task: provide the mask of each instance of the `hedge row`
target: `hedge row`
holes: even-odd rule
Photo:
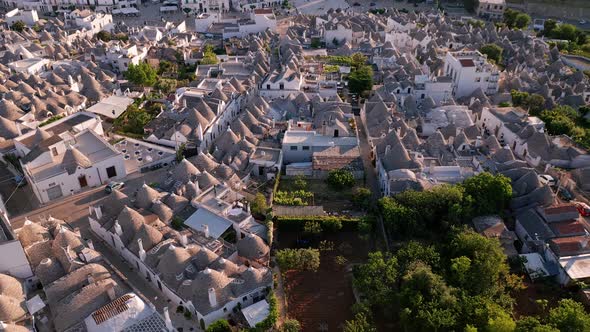
[[[336,230],[340,229],[344,231],[356,231],[358,228],[358,224],[364,219],[360,218],[356,218],[337,216],[276,216],[275,219],[274,225],[278,230],[291,231],[303,231],[305,223],[311,221],[319,222],[324,231]],[[337,226],[339,223],[341,227]]]

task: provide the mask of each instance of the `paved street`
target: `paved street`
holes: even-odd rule
[[[378,176],[377,176],[375,168],[372,163],[371,154],[371,148],[368,140],[368,136],[364,129],[361,117],[359,116],[355,116],[355,120],[357,125],[357,135],[359,138],[359,148],[365,171],[365,179],[367,187],[371,190],[373,197],[372,201],[374,204],[381,197],[381,193]],[[380,230],[383,236],[386,249],[389,250],[389,242],[382,218],[378,213],[377,218]]]

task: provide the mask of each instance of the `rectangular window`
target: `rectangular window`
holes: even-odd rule
[[[307,151],[305,150],[310,150],[310,146],[304,146],[303,145],[302,150]]]
[[[290,146],[290,150],[296,151],[297,150],[297,146]]]
[[[267,90],[270,90],[271,89],[271,85],[269,84],[267,84]]]
[[[475,80],[475,82],[480,82],[481,81],[481,77],[476,77]]]
[[[57,149],[56,147],[52,147],[51,150],[51,152],[53,156],[57,156],[58,154]]]

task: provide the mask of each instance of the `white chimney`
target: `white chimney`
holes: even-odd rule
[[[144,262],[146,257],[146,253],[143,247],[142,239],[138,239],[137,241],[139,250],[138,251],[140,260],[143,262]]]
[[[89,285],[90,285],[94,284],[95,280],[93,276],[91,276],[93,275],[89,273],[87,276],[87,280]]]
[[[175,331],[171,321],[168,309],[168,307],[164,307],[163,309],[163,313],[166,327],[169,332]]]
[[[200,123],[199,123],[197,127],[197,131],[198,139],[201,141],[203,141],[203,129]]]
[[[216,293],[214,288],[209,288],[208,292],[209,302],[211,307],[216,307],[217,305]]]
[[[87,239],[86,241],[87,245],[87,247],[93,250],[94,250],[94,248],[93,241],[91,239]]]
[[[200,186],[199,188],[198,180],[195,180],[194,186],[195,184],[195,189],[197,196],[200,195],[201,191]]]
[[[208,238],[209,238],[209,228],[207,224],[205,224],[201,227],[203,227],[203,232],[205,237]]]
[[[385,155],[389,154],[389,153],[391,149],[391,145],[387,145],[385,149]]]
[[[119,223],[118,224],[118,220],[116,220],[115,223],[114,227],[115,231],[115,232],[118,236],[122,236],[123,232],[121,227]]]
[[[180,239],[181,244],[185,247],[188,245],[188,241],[187,236],[186,234],[181,234]]]
[[[110,301],[114,301],[116,298],[115,290],[114,287],[114,283],[112,282],[107,285],[106,286],[106,290],[109,297]]]
[[[16,128],[18,132],[19,136],[23,135],[22,134],[22,131],[20,123],[19,123],[15,121]]]
[[[481,136],[477,136],[476,138],[475,147],[479,147],[482,146],[482,138]]]
[[[97,219],[101,219],[102,217],[102,210],[100,206],[96,206],[95,208],[94,206],[94,211],[97,218]]]

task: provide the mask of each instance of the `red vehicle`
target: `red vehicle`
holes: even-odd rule
[[[582,216],[586,217],[590,216],[590,206],[589,206],[585,203],[580,202],[578,203],[577,204],[577,208],[579,212]]]

